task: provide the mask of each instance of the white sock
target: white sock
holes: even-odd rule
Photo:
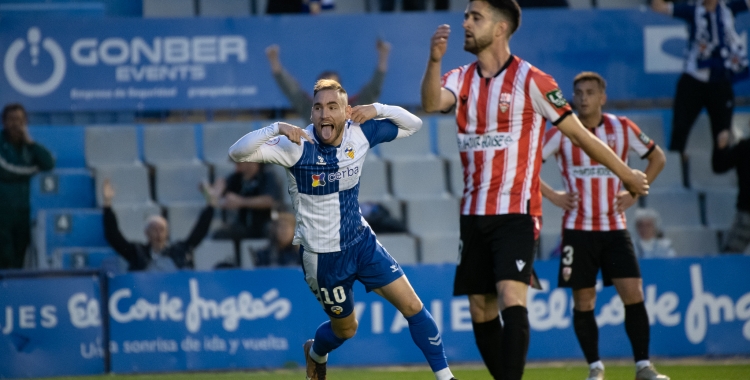
[[[443,369],[436,372],[435,371],[436,380],[449,380],[453,378],[454,377],[452,373],[449,368],[450,367],[447,367]]]
[[[596,368],[603,370],[604,370],[604,366],[602,361],[600,360],[595,362],[594,362],[589,365],[591,371],[592,370]]]
[[[321,364],[327,362],[328,354],[321,356],[316,353],[311,346],[309,350],[309,354],[312,359],[316,362]]]
[[[642,369],[651,365],[650,360],[642,360],[637,362],[636,363],[636,369],[637,371]]]

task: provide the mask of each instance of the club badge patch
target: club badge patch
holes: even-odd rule
[[[569,281],[570,278],[572,273],[572,268],[570,267],[563,267],[562,271],[562,275],[563,279],[565,282]]]
[[[500,94],[499,103],[499,108],[502,113],[505,113],[508,109],[511,102],[511,94],[509,93],[502,93]]]
[[[645,133],[641,132],[638,137],[641,142],[645,145],[649,145],[651,142],[652,141]]]
[[[335,305],[337,306],[331,306],[331,310],[334,314],[339,315],[343,312],[343,308],[340,306]]]

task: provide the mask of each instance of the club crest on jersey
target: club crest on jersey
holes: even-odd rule
[[[317,156],[318,160],[315,164],[318,165],[327,165],[327,163],[325,161],[323,156],[319,155]]]
[[[312,187],[326,186],[325,176],[325,172],[320,174],[316,175],[315,174],[311,175],[312,179]]]
[[[349,144],[347,144],[344,151],[346,156],[350,158],[350,159],[354,159],[355,155],[355,151],[353,146],[350,142]]]
[[[562,272],[562,276],[564,281],[568,282],[570,278],[572,273],[572,268],[570,267],[563,267]]]
[[[343,308],[340,306],[335,305],[337,306],[331,306],[331,310],[334,314],[339,315],[343,312]]]
[[[617,136],[614,134],[607,134],[607,142],[611,149],[612,147],[613,151],[616,147],[616,144]]]
[[[502,113],[504,113],[508,110],[511,100],[511,94],[509,93],[502,93],[500,94],[499,103],[499,108]]]
[[[553,90],[546,93],[545,96],[549,102],[557,108],[561,108],[568,104],[559,88]]]
[[[268,140],[265,144],[270,146],[277,145],[279,143],[280,139],[280,137],[275,137],[275,138]]]

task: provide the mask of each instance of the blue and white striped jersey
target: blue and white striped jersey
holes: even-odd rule
[[[312,124],[304,128],[315,144],[304,140],[300,146],[292,142],[285,136],[279,136],[278,122],[248,134],[230,148],[230,156],[236,161],[247,161],[277,164],[286,168],[289,181],[289,190],[296,216],[297,223],[294,244],[300,244],[308,251],[316,253],[336,252],[344,250],[361,240],[368,226],[361,214],[358,202],[359,179],[362,174],[367,152],[377,144],[413,134],[421,127],[421,120],[399,107],[376,104],[379,119],[370,120],[360,125],[349,120],[344,128],[342,142],[338,147],[320,143]]]

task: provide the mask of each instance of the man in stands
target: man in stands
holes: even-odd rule
[[[636,365],[636,380],[669,380],[667,376],[658,373],[649,360],[650,325],[644,299],[640,269],[626,222],[624,211],[635,204],[636,200],[630,192],[621,189],[622,183],[619,178],[577,146],[557,128],[553,127],[546,134],[542,154],[544,160],[554,155],[563,175],[565,191],[556,191],[542,181],[542,194],[558,206],[566,210],[563,219],[562,250],[558,286],[572,288],[574,301],[573,322],[575,332],[590,368],[588,380],[604,380],[604,368],[598,353],[598,328],[594,312],[596,301],[596,277],[601,267],[604,286],[614,285],[624,305],[625,313],[625,328],[631,344]],[[665,165],[666,159],[662,150],[629,119],[601,112],[606,100],[606,82],[598,73],[582,72],[574,78],[574,105],[581,123],[626,163],[631,150],[649,162],[644,172],[651,184]]]
[[[448,25],[440,25],[432,37],[429,58],[421,89],[423,109],[428,112],[451,112],[455,107],[460,155],[464,170],[465,186],[461,207],[460,225],[460,259],[454,283],[454,295],[468,295],[475,337],[481,356],[494,379],[520,380],[523,375],[530,336],[530,331],[526,302],[541,221],[541,197],[539,175],[541,164],[541,143],[547,119],[578,146],[621,178],[626,188],[636,194],[647,194],[648,186],[644,173],[629,168],[603,143],[584,128],[569,106],[553,78],[510,53],[509,40],[521,23],[521,10],[514,0],[471,0],[464,15],[464,50],[476,55],[477,61],[450,71],[441,78],[441,62],[446,50],[450,29]],[[503,326],[499,320],[498,309],[502,314]]]
[[[40,171],[50,170],[54,167],[55,161],[50,152],[44,147],[34,141],[29,132],[27,115],[23,105],[15,103],[4,106],[2,113],[3,130],[0,134],[0,269],[23,268],[25,254],[31,240],[31,232],[29,190],[31,177]]]
[[[290,175],[290,192],[295,210],[297,223],[294,244],[300,244],[304,275],[309,287],[330,319],[317,328],[314,340],[310,340],[303,346],[307,368],[307,379],[325,380],[328,354],[354,336],[358,327],[354,306],[353,284],[355,280],[361,281],[368,291],[374,291],[395,306],[406,318],[412,338],[426,358],[437,380],[448,380],[453,378],[446,359],[443,342],[435,322],[411,286],[400,266],[380,244],[361,214],[358,202],[359,181],[367,152],[377,144],[412,135],[421,128],[421,120],[400,107],[375,104],[352,108],[348,104],[346,92],[337,81],[324,79],[316,82],[311,117],[313,124],[304,129],[280,122],[245,135],[230,148],[229,155],[236,161],[264,162],[284,166]]]
[[[103,220],[105,238],[115,251],[129,263],[129,270],[134,271],[146,270],[151,271],[175,271],[181,269],[188,269],[193,267],[193,260],[192,251],[197,247],[207,234],[214,214],[214,208],[216,204],[216,196],[204,186],[204,191],[208,204],[202,211],[188,238],[182,241],[169,242],[169,226],[165,218],[160,215],[153,215],[147,219],[144,231],[148,244],[128,242],[120,231],[115,214],[112,208],[112,201],[115,196],[115,191],[109,180],[105,180],[102,189],[104,207]]]

